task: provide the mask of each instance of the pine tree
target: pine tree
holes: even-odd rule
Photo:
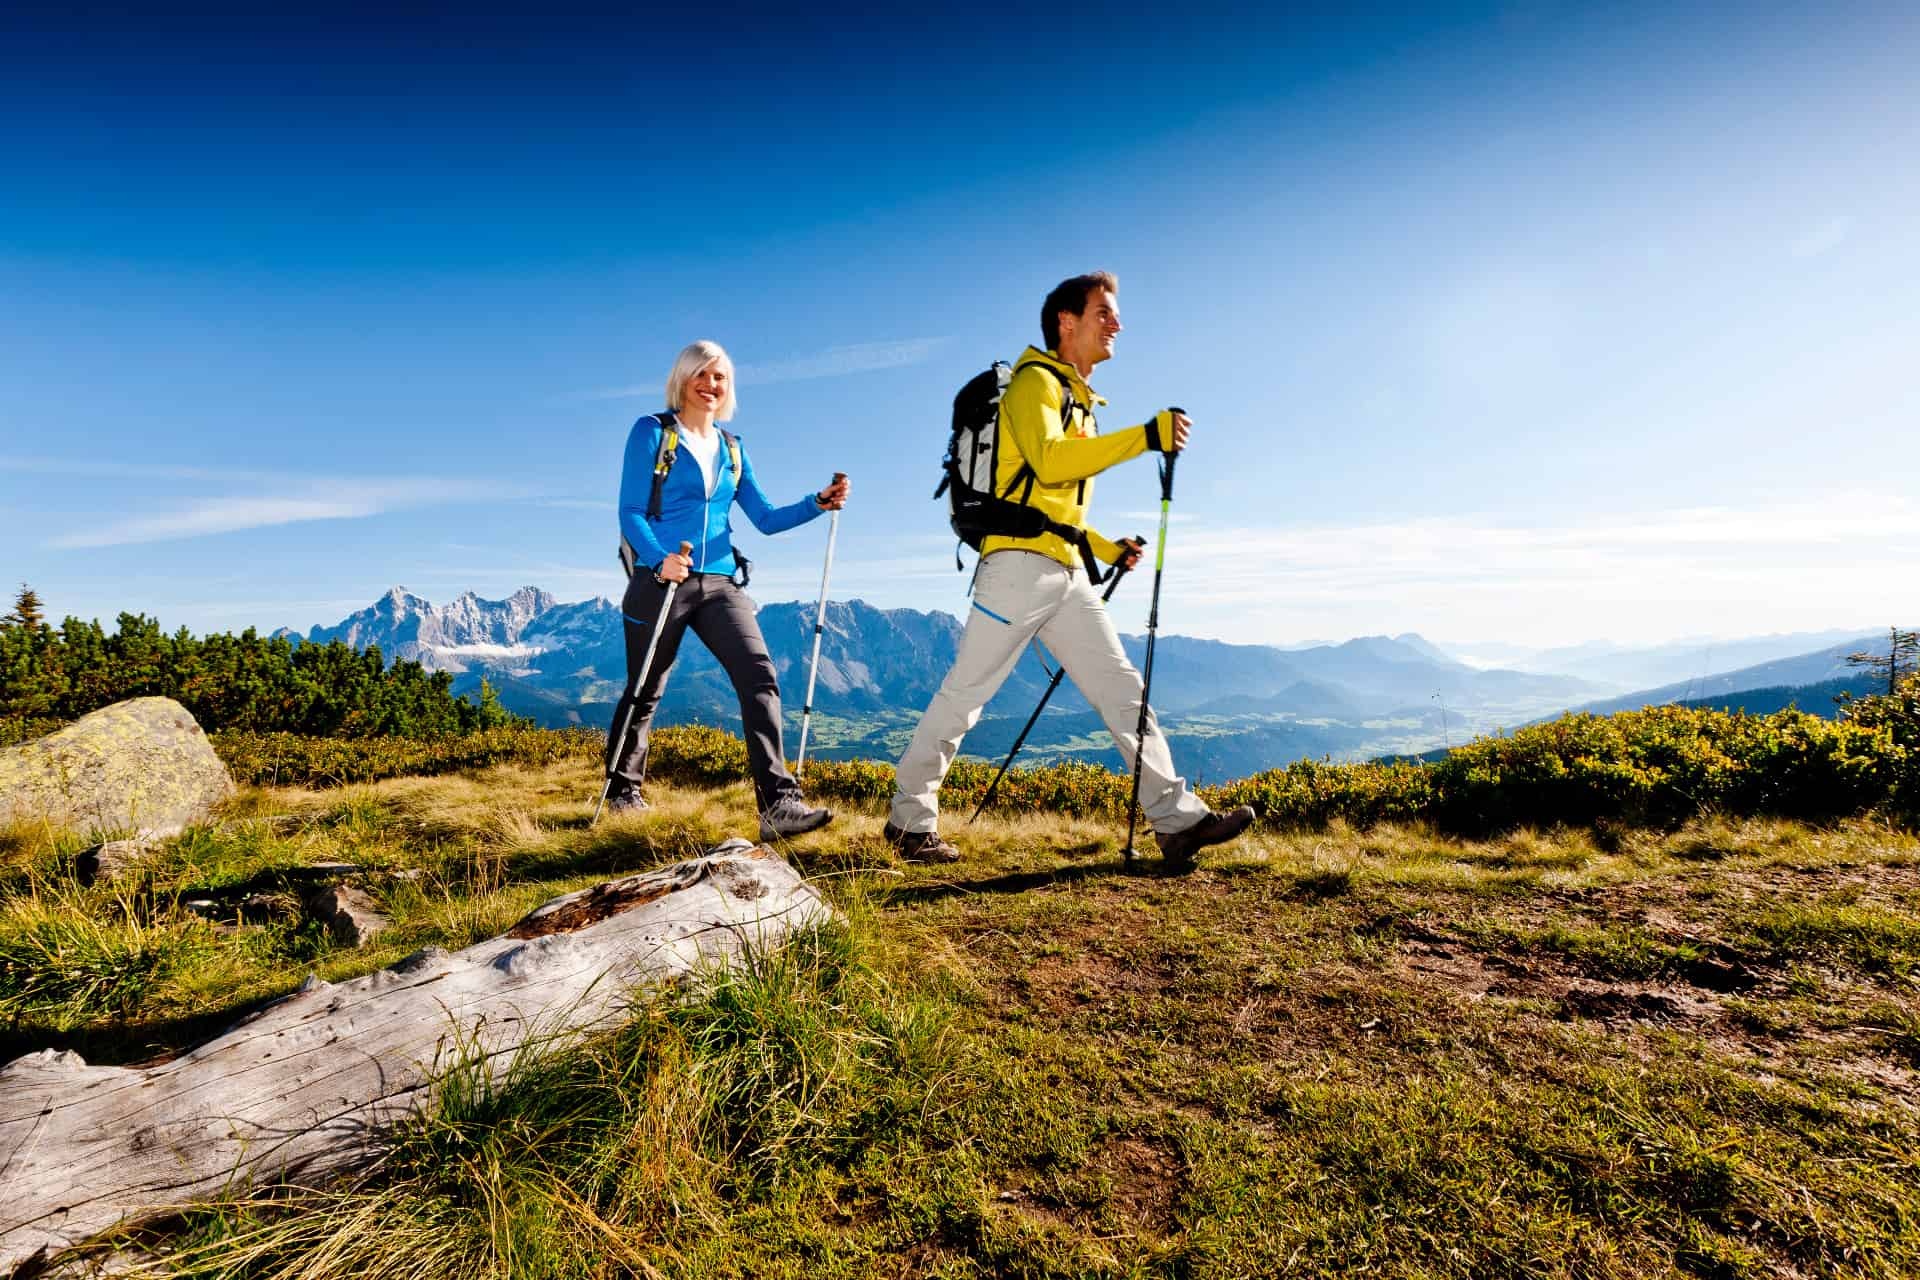
[[[19,627],[25,630],[37,631],[45,628],[42,600],[29,585],[22,583],[16,598],[14,611],[0,620],[0,624]]]
[[[1920,632],[1902,630],[1893,626],[1890,630],[1889,651],[1883,655],[1864,650],[1848,655],[1846,661],[1853,666],[1865,668],[1877,682],[1884,678],[1887,696],[1892,696],[1897,689],[1902,675],[1914,672],[1920,659]]]

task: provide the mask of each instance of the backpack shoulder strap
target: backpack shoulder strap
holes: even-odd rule
[[[1063,428],[1074,407],[1081,407],[1077,398],[1071,381],[1066,374],[1050,364],[1045,366],[1058,382],[1063,395],[1062,418]]]
[[[1013,372],[1015,376],[1028,368],[1042,368],[1058,382],[1063,396],[1061,415],[1063,429],[1073,409],[1077,403],[1070,380],[1060,369],[1046,361],[1033,361],[1017,367]],[[1011,479],[1001,496],[1025,503],[1030,499],[1037,477],[1030,463],[1023,459],[1022,466]],[[1016,487],[1022,489],[1019,498],[1013,498]],[[1011,387],[1011,376],[1006,386]],[[1081,489],[1084,495],[1084,481]],[[996,433],[998,428],[996,417]]]
[[[1061,420],[1064,428],[1074,408],[1080,407],[1070,377],[1048,361],[1032,361],[1013,370],[1016,375],[1028,368],[1042,368],[1055,379],[1062,393]]]
[[[663,486],[677,451],[678,435],[675,413],[670,410],[664,410],[656,416],[662,427],[661,439],[656,455],[646,516],[650,521],[660,519]]]
[[[1071,379],[1060,369],[1049,361],[1036,360],[1020,366],[1014,371],[1017,373],[1028,368],[1042,368],[1056,380],[1069,404],[1078,403],[1074,395]]]
[[[724,429],[719,429],[727,448],[730,468],[735,485],[738,487],[742,472],[742,452],[738,437]]]
[[[1071,381],[1065,373],[1051,363],[1037,361],[1032,363],[1044,368],[1054,376],[1060,387],[1063,399],[1061,410],[1061,424],[1064,432],[1075,408],[1080,407]],[[1095,583],[1100,581],[1091,553],[1088,548],[1083,550]],[[1078,485],[1078,502],[1085,503],[1086,481],[1081,480]],[[1027,472],[1027,494],[1030,494],[1035,478],[1028,467]]]

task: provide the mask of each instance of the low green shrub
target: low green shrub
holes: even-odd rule
[[[1836,721],[1789,709],[1760,716],[1672,705],[1603,716],[1581,713],[1468,743],[1432,765],[1407,762],[1339,764],[1305,759],[1201,792],[1215,808],[1249,803],[1272,829],[1317,829],[1337,820],[1361,827],[1423,820],[1466,835],[1529,827],[1608,824],[1673,827],[1705,812],[1824,821],[1872,811],[1903,822],[1920,821],[1920,680],[1909,679],[1897,694],[1855,699]],[[599,763],[605,735],[590,729],[553,730],[516,726],[434,738],[318,738],[292,734],[216,733],[213,742],[240,782],[322,786],[509,764]],[[995,810],[1117,818],[1127,811],[1131,778],[1090,763],[1065,763],[1009,771],[995,796]],[[709,726],[664,727],[652,735],[648,776],[670,784],[717,788],[748,776],[747,753],[742,739]],[[893,793],[893,768],[884,762],[813,759],[807,766],[808,794],[823,800],[878,805]],[[940,792],[944,808],[971,811],[992,781],[995,765],[960,760]]]
[[[1586,825],[1605,822],[1670,827],[1706,811],[1828,820],[1877,808],[1895,809],[1901,780],[1910,770],[1908,749],[1898,744],[1893,727],[1843,719],[1829,721],[1792,709],[1759,716],[1664,705],[1605,716],[1572,714],[1504,736],[1476,739],[1431,766],[1435,820],[1449,829],[1478,834],[1521,826]]]
[[[506,764],[541,766],[574,760],[599,760],[605,735],[587,730],[552,730],[514,726],[466,734],[427,738],[397,737],[319,737],[290,733],[218,732],[210,735],[215,749],[238,783],[260,785],[336,786],[400,776],[434,775]]]
[[[1251,804],[1269,826],[1282,829],[1320,829],[1337,818],[1364,828],[1384,822],[1407,822],[1429,817],[1435,800],[1432,769],[1413,763],[1371,764],[1337,764],[1304,759],[1282,768],[1272,769],[1209,791],[1209,802],[1217,808]]]

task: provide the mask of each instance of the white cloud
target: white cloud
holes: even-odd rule
[[[1202,526],[1169,538],[1167,596],[1176,631],[1275,644],[1297,636],[1416,631],[1545,643],[1598,634],[1657,641],[1685,634],[1751,634],[1920,617],[1920,590],[1911,585],[1912,546],[1920,533],[1920,502],[1890,496],[1836,494],[1756,502],[1749,506],[1593,514],[1561,522],[1525,525],[1487,515],[1277,528]]]
[[[760,386],[792,381],[836,377],[914,365],[922,362],[949,339],[938,337],[883,341],[843,345],[808,354],[765,363],[736,365],[736,378],[741,386]],[[580,393],[576,399],[601,400],[659,397],[664,381]]]
[[[395,510],[468,501],[497,500],[528,496],[524,491],[495,483],[431,478],[355,482],[335,479],[315,481],[304,490],[265,495],[201,497],[166,512],[125,518],[53,538],[45,545],[57,549],[92,548],[184,539],[308,521],[361,518]]]

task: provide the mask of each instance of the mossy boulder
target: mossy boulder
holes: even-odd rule
[[[0,753],[0,824],[40,822],[102,836],[129,833],[168,836],[205,817],[213,805],[234,792],[231,777],[193,716],[177,702],[163,697],[142,697],[100,709],[47,736]]]

